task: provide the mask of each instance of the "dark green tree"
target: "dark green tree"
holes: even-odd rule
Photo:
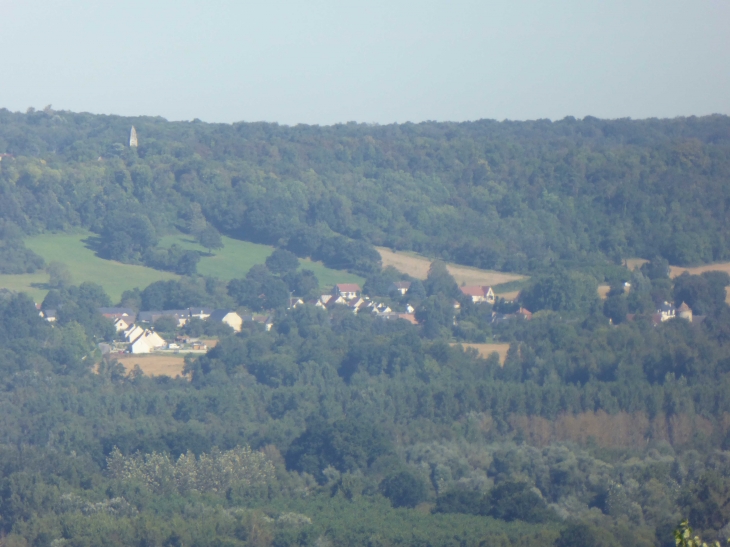
[[[390,500],[393,507],[414,507],[427,499],[428,492],[425,481],[421,477],[410,471],[405,470],[387,476],[380,484],[380,490],[383,495]]]

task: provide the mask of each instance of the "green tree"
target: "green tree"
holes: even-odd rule
[[[72,277],[69,269],[67,265],[58,261],[53,261],[46,266],[46,270],[49,275],[49,287],[56,289],[62,289],[71,285],[72,281]]]
[[[210,252],[214,250],[222,249],[224,247],[221,235],[215,227],[209,224],[206,227],[197,233],[197,241]]]
[[[416,320],[422,325],[424,335],[428,338],[434,339],[439,337],[442,333],[443,329],[449,328],[453,325],[454,317],[454,310],[453,305],[450,299],[440,294],[437,294],[429,297],[420,304],[416,310],[415,315]]]
[[[576,272],[570,272],[561,268],[549,273],[537,277],[528,288],[522,291],[520,297],[524,306],[532,312],[543,310],[563,311],[572,314],[586,314],[595,303],[598,298],[597,293],[597,281],[589,275]]]
[[[425,481],[419,476],[407,470],[388,475],[380,484],[380,490],[385,497],[389,499],[394,507],[414,507],[427,499],[428,492]]]
[[[292,252],[282,249],[276,249],[273,253],[266,258],[265,263],[267,268],[273,273],[283,275],[296,270],[299,266],[299,260]]]
[[[459,296],[460,292],[457,284],[453,277],[449,272],[444,262],[438,260],[432,262],[426,279],[424,283],[425,290],[428,296],[432,296],[436,294],[451,298],[455,298]]]

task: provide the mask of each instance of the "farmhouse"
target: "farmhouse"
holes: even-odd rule
[[[493,304],[495,301],[495,295],[491,287],[487,286],[463,286],[459,288],[465,296],[470,296],[473,303],[485,303]]]

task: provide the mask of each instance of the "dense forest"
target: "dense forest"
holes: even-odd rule
[[[730,158],[730,120],[723,116],[678,120],[433,123],[382,126],[282,127],[270,124],[212,125],[55,112],[50,109],[19,114],[0,110],[1,272],[24,273],[47,267],[51,280],[41,311],[56,310],[55,322],[46,321],[28,295],[2,291],[0,308],[0,546],[401,546],[670,547],[683,518],[706,540],[730,538],[730,309],[725,300],[730,277],[721,271],[669,278],[669,265],[727,259]],[[120,336],[98,309],[116,304],[143,311],[203,306],[269,313],[274,328],[247,321],[239,333],[195,319],[181,327],[163,317],[153,327],[172,336],[212,336],[218,343],[204,354],[186,356],[185,377],[147,376],[138,368],[129,373],[99,346]],[[60,263],[46,265],[23,245],[24,234],[82,228],[93,230],[99,256],[176,271],[182,277],[129,290],[115,303],[97,283],[73,284]],[[415,251],[468,264],[530,273],[516,302],[475,303],[461,292],[442,261],[435,260],[423,282],[381,265],[373,244]],[[160,236],[178,230],[192,234],[210,251],[220,246],[220,233],[279,247],[265,262],[230,282],[196,275],[197,253],[159,247]],[[300,268],[298,257],[308,256],[364,275],[363,294],[399,310],[411,305],[417,324],[335,306],[289,305],[292,294],[307,300],[321,293],[315,274]],[[503,363],[497,353],[484,357],[467,343],[509,343]],[[668,302],[695,314],[659,320],[656,311]],[[632,255],[651,260],[631,272],[620,263]],[[137,127],[139,147],[127,146],[130,125]],[[405,295],[392,290],[393,281],[411,282]],[[612,285],[605,301],[597,296],[600,281]]]
[[[86,283],[49,292],[60,312],[53,325],[41,318],[28,296],[7,294],[0,304],[3,428],[0,432],[0,526],[7,545],[533,545],[537,546],[674,545],[673,531],[684,516],[708,538],[730,534],[730,487],[730,309],[724,301],[728,275],[682,276],[672,283],[655,263],[632,273],[635,292],[614,294],[601,304],[596,295],[582,308],[568,297],[551,299],[529,320],[489,321],[495,308],[508,311],[509,303],[451,306],[455,283],[443,266],[435,262],[427,280],[409,295],[390,295],[390,301],[408,300],[416,307],[420,325],[353,313],[346,307],[278,306],[274,330],[251,322],[238,334],[220,329],[218,344],[203,356],[187,358],[188,378],[147,377],[138,370],[128,375],[113,356],[101,357],[96,344],[116,336],[111,324],[97,309],[111,302],[100,286]],[[668,296],[704,311],[703,321],[671,320],[655,325],[642,305]],[[546,286],[581,288],[582,279],[559,269],[532,282],[523,297],[537,299]],[[503,366],[496,353],[485,359],[457,342],[481,336],[511,342]],[[163,294],[174,305],[176,292],[169,285],[141,290],[147,299]],[[608,318],[617,308],[636,312],[612,325]],[[376,288],[388,270],[368,281]]]
[[[192,273],[191,256],[154,254],[157,237],[176,228],[198,234],[210,227],[237,238],[268,243],[367,275],[379,269],[372,245],[412,250],[434,257],[474,266],[524,272],[558,262],[620,262],[623,257],[663,255],[671,264],[684,265],[730,259],[730,118],[723,116],[634,121],[566,118],[562,121],[437,123],[389,125],[282,126],[263,123],[213,124],[56,112],[49,108],[23,114],[0,110],[1,216],[28,233],[82,226],[100,234],[100,254],[125,261],[147,261],[160,267]],[[131,148],[127,145],[131,126],[136,126],[140,146]]]

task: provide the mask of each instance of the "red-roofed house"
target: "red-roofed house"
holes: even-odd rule
[[[337,284],[334,289],[334,293],[338,296],[340,296],[348,300],[352,299],[357,297],[361,291],[361,288],[356,284]]]
[[[495,296],[491,287],[487,286],[464,286],[459,288],[463,294],[471,297],[473,303],[479,303],[486,302],[492,304],[495,302]]]
[[[518,317],[522,317],[525,320],[530,320],[532,317],[532,313],[528,310],[522,307],[516,312],[515,316],[516,314]]]

